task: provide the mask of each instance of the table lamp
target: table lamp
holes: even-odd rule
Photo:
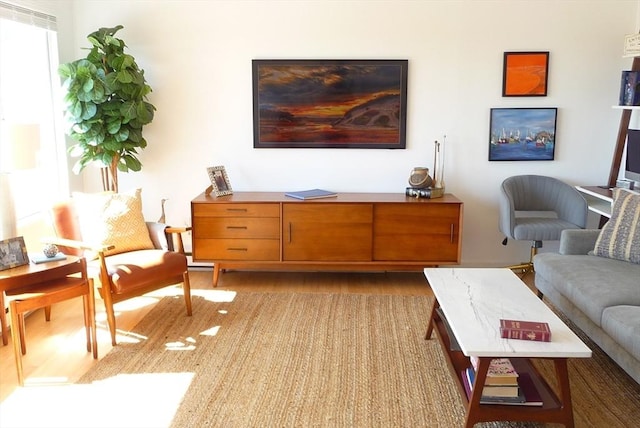
[[[11,173],[20,170],[33,169],[37,167],[37,153],[40,147],[40,126],[36,124],[23,124],[13,123],[2,127],[2,137],[0,144],[0,239],[8,239],[16,236],[16,217],[11,178]]]

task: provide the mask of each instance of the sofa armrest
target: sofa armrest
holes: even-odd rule
[[[562,231],[560,241],[559,253],[565,255],[585,255],[594,249],[596,241],[600,233],[600,229],[567,229]]]

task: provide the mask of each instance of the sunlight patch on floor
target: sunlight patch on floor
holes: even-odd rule
[[[169,427],[193,378],[194,372],[176,373],[123,374],[89,384],[30,386],[20,387],[0,405],[1,423],[2,427],[64,427],[68,428],[119,427]],[[106,403],[117,403],[112,407],[107,407]]]
[[[190,290],[193,298],[195,296],[203,298],[208,301],[220,303],[228,303],[234,301],[235,297],[237,296],[237,292],[229,290],[211,290],[195,289]]]

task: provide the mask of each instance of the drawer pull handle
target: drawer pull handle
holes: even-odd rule
[[[227,211],[232,212],[247,212],[247,209],[245,208],[227,208]]]
[[[242,229],[246,230],[248,228],[245,226],[227,226],[227,229]]]
[[[245,252],[249,249],[245,248],[228,248],[228,251],[245,251]]]
[[[454,224],[451,224],[450,227],[450,243],[454,244]]]

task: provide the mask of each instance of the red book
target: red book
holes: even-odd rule
[[[544,322],[539,322],[515,320],[510,320],[500,319],[500,329],[501,337],[504,338],[524,340],[542,341],[549,342],[551,339],[551,333],[548,323]]]

